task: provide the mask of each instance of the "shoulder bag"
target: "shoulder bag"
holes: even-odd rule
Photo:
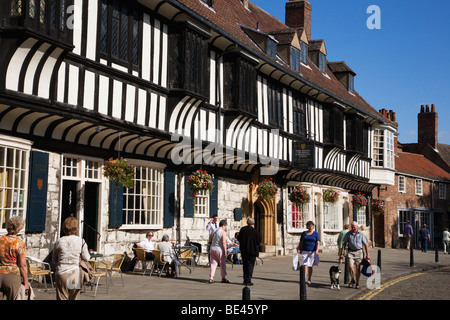
[[[88,282],[91,281],[94,276],[94,271],[90,263],[89,262],[84,260],[81,256],[83,247],[85,243],[83,242],[82,248],[80,254],[80,259],[79,266],[80,264],[81,281],[83,284]]]

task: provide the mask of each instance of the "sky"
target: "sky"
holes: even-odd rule
[[[399,141],[403,143],[417,143],[417,116],[420,111],[420,106],[435,104],[438,115],[438,143],[450,144],[450,1],[444,0],[309,0],[312,6],[312,40],[325,39],[328,61],[344,61],[357,74],[355,78],[355,90],[376,110],[384,109],[396,111],[396,120],[399,125]],[[249,0],[284,23],[285,19],[285,5],[288,0]],[[373,11],[367,12],[371,5],[379,6],[380,29],[369,29],[366,21],[374,22]]]

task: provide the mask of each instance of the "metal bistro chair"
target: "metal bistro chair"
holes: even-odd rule
[[[105,285],[106,289],[106,293],[109,294],[108,272],[107,265],[107,264],[100,260],[98,261],[90,259],[89,262],[92,266],[94,270],[94,274],[93,278],[90,283],[91,285],[91,292],[94,286],[95,286],[94,296],[95,298],[98,290],[98,288],[101,277],[104,277],[106,282]],[[104,271],[99,271],[102,270]]]
[[[193,269],[195,265],[195,261],[194,250],[196,250],[196,247],[191,246],[190,248],[186,249],[181,249],[179,254],[177,258],[180,263],[180,265],[186,266],[189,270],[191,274],[192,272],[192,267]],[[190,262],[190,267],[187,266],[187,262]]]
[[[39,280],[39,277],[43,277],[45,285],[46,290],[47,288],[47,281],[46,277],[49,276],[52,289],[54,289],[53,280],[51,268],[50,264],[42,261],[38,259],[31,257],[26,257],[28,275],[31,276],[31,281],[35,280],[36,276]]]
[[[104,263],[104,265],[102,264],[97,266],[98,269],[106,269],[109,275],[110,279],[110,284],[112,284],[112,275],[113,271],[121,273],[120,274],[123,287],[125,285],[124,284],[122,272],[121,267],[124,260],[125,256],[124,254],[114,254],[113,256],[113,260],[108,262],[108,258],[100,260]]]
[[[137,259],[135,266],[134,266],[132,274],[134,274],[138,262],[140,261],[143,269],[143,275],[145,275],[147,268],[149,262],[151,262],[151,260],[147,260],[146,257],[145,250],[146,249],[137,247],[138,248],[133,248],[133,251],[135,251]]]
[[[169,264],[168,262],[163,260],[162,257],[160,250],[154,250],[152,251],[155,257],[155,259],[154,259],[151,271],[150,276],[152,275],[155,268],[156,267],[162,266],[159,276],[160,278],[162,273],[162,272],[165,268],[165,266]]]

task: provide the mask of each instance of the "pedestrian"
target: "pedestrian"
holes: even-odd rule
[[[407,222],[404,229],[404,234],[406,238],[406,247],[409,251],[411,245],[411,241],[413,234],[413,229],[410,223],[410,221],[407,221]]]
[[[351,224],[346,224],[345,223],[344,228],[340,233],[337,240],[338,248],[338,256],[340,255],[342,247],[343,247],[343,240],[346,234],[351,230],[350,225]],[[346,249],[348,248],[345,248],[345,252],[346,254]]]
[[[428,242],[431,241],[429,229],[428,231],[427,226],[426,224],[423,224],[423,227],[420,229],[419,234],[419,238],[421,245],[421,250],[426,253],[427,251]]]
[[[30,289],[28,278],[26,256],[26,247],[24,242],[16,236],[24,226],[24,220],[19,216],[14,216],[9,219],[7,223],[7,234],[0,237],[0,291],[5,296],[7,300],[15,300],[21,288],[22,282],[25,289],[26,295]]]
[[[444,230],[443,234],[443,238],[444,254],[447,254],[447,251],[449,250],[449,246],[450,244],[449,242],[450,238],[450,234],[449,229],[447,226]]]
[[[218,228],[219,226],[218,219],[218,215],[216,214],[214,214],[208,223],[206,227],[206,228],[209,232],[210,235],[214,233]]]
[[[237,239],[240,244],[241,257],[243,262],[243,273],[244,285],[249,286],[253,285],[252,281],[253,272],[256,259],[259,255],[259,247],[261,243],[261,238],[259,232],[255,228],[255,222],[253,218],[247,218],[247,226],[242,227],[239,232]]]
[[[360,276],[360,265],[363,259],[364,249],[366,252],[366,259],[370,260],[368,243],[368,239],[363,233],[358,230],[358,224],[354,221],[351,225],[351,231],[346,234],[343,241],[343,248],[341,249],[340,262],[341,263],[344,256],[344,250],[346,243],[348,246],[348,250],[347,255],[349,263],[349,271],[351,280],[348,286],[351,289],[354,285],[356,289],[360,288],[359,282]]]
[[[312,221],[308,221],[306,225],[308,230],[302,233],[299,244],[297,248],[297,251],[301,256],[305,270],[305,274],[308,279],[306,283],[311,286],[311,279],[313,271],[313,266],[318,266],[318,258],[320,242],[320,238],[318,233],[314,229],[314,224]]]
[[[78,220],[75,217],[71,216],[64,220],[62,227],[64,236],[55,241],[52,257],[52,261],[56,266],[55,278],[56,294],[57,300],[78,300],[82,284],[80,268],[80,258],[88,262],[90,258],[88,247],[83,239],[77,235],[79,228]]]
[[[218,228],[210,237],[210,266],[209,283],[214,283],[214,275],[217,267],[220,263],[220,268],[222,280],[220,281],[223,283],[229,283],[229,280],[226,279],[226,269],[227,247],[227,234],[226,230],[227,228],[227,224],[226,220],[221,220]]]

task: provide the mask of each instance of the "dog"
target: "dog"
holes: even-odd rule
[[[341,272],[341,268],[338,266],[331,266],[329,271],[331,283],[331,289],[338,288],[336,289],[340,290],[339,281],[339,277]]]

